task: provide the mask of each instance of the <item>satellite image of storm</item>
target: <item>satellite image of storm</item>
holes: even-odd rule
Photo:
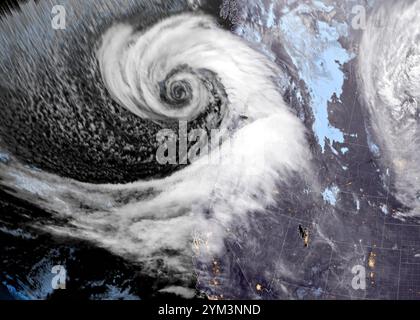
[[[420,300],[420,0],[5,0],[0,5],[0,300],[201,300]],[[170,306],[161,311],[171,315]]]

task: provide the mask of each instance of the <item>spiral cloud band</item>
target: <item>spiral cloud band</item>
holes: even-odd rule
[[[208,128],[216,128],[230,136],[230,141],[211,151],[212,155],[223,160],[212,164],[201,158],[166,177],[141,180],[130,183],[115,183],[97,184],[84,182],[39,170],[32,170],[16,161],[1,165],[2,184],[23,198],[35,203],[52,214],[55,219],[34,224],[39,228],[68,236],[86,239],[134,261],[144,263],[144,272],[156,270],[159,261],[182,278],[191,276],[191,259],[197,238],[205,240],[206,251],[200,255],[200,260],[224,252],[224,234],[233,221],[246,225],[248,213],[263,212],[266,207],[274,204],[282,194],[275,189],[279,184],[285,189],[295,176],[309,176],[311,156],[306,139],[304,125],[283,101],[276,80],[282,72],[261,53],[231,33],[222,29],[207,15],[191,13],[171,16],[139,32],[130,24],[119,23],[108,28],[98,40],[95,52],[103,84],[114,101],[140,119],[150,122],[164,129],[182,119]]]
[[[370,116],[371,126],[382,148],[386,165],[391,169],[393,177],[393,188],[395,188],[397,199],[408,208],[414,209],[410,214],[419,215],[415,212],[420,208],[420,176],[418,168],[420,153],[420,39],[420,26],[417,21],[420,13],[420,1],[399,1],[382,3],[369,20],[360,45],[359,70],[363,95]]]
[[[218,73],[223,70],[224,57],[220,53],[221,45],[214,41],[217,32],[211,20],[200,17],[181,16],[159,24],[144,33],[135,33],[130,25],[119,25],[112,28],[104,35],[102,45],[98,53],[103,78],[113,96],[125,107],[138,116],[155,120],[193,120],[210,106],[214,106],[217,99],[223,98],[223,90],[212,72]],[[205,38],[214,43],[212,46],[200,48],[196,41]],[[215,108],[213,112],[218,113],[222,111]],[[171,43],[170,52],[167,43]]]

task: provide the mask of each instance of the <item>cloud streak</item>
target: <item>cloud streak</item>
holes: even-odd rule
[[[388,1],[380,4],[374,11],[369,19],[360,44],[359,65],[360,84],[364,101],[370,118],[371,127],[381,147],[384,165],[391,169],[393,180],[393,189],[398,200],[410,209],[408,215],[419,215],[418,210],[420,206],[420,173],[419,169],[420,147],[420,120],[419,116],[420,90],[420,25],[417,18],[420,13],[420,1]]]

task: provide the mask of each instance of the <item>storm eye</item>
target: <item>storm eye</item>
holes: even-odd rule
[[[160,90],[160,96],[162,101],[170,105],[171,107],[180,108],[184,106],[190,102],[192,98],[192,89],[191,85],[188,81],[184,80],[178,80],[168,83],[167,79],[166,81],[159,82]]]
[[[182,101],[186,99],[187,93],[187,89],[188,83],[187,83],[183,81],[178,81],[180,82],[174,83],[171,87],[171,93],[175,100],[183,102]]]

